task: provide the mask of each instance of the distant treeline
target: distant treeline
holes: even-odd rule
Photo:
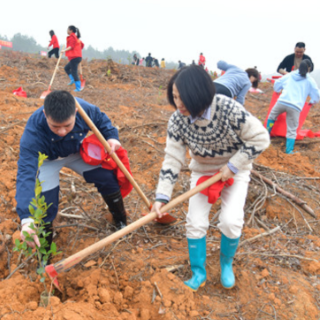
[[[111,47],[103,51],[96,50],[90,45],[84,47],[83,54],[83,58],[87,58],[88,60],[95,59],[111,59],[117,63],[126,64],[130,64],[133,60],[133,55],[136,54],[139,58],[148,56],[146,55],[144,56],[135,51],[131,52],[127,50],[115,50]],[[2,50],[10,50],[26,52],[31,53],[38,53],[41,51],[47,51],[47,47],[44,47],[38,44],[34,38],[18,33],[11,38],[9,38],[0,34],[0,40],[9,41],[13,43],[13,49],[2,47]],[[169,69],[177,68],[178,64],[171,62],[166,62],[166,68]],[[159,61],[164,57],[156,57]]]

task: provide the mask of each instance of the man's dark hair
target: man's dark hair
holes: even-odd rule
[[[305,43],[303,42],[298,42],[295,47],[301,48],[305,48]]]
[[[55,34],[53,30],[50,30],[49,33],[51,37]]]
[[[245,70],[247,72],[249,79],[252,76],[256,78],[257,80],[252,83],[252,87],[254,88],[258,88],[258,84],[260,80],[260,75],[257,69],[253,68],[249,68]]]
[[[175,84],[179,92],[180,98],[191,115],[195,117],[199,115],[211,105],[215,94],[215,88],[213,82],[211,78],[208,74],[202,67],[193,65],[192,66],[184,67],[180,70],[170,79],[167,90],[167,96],[169,103],[177,109],[174,101],[173,94],[173,84]]]
[[[50,117],[54,121],[59,123],[63,123],[63,122],[68,120],[71,116],[75,115],[76,111],[75,101],[74,98],[69,92],[61,90],[57,90],[59,91],[54,91],[49,94],[45,99],[44,104],[44,109],[46,117]]]

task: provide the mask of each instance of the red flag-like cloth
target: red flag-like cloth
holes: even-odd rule
[[[218,199],[221,195],[221,193],[222,189],[226,186],[227,187],[231,186],[234,182],[234,180],[235,179],[231,178],[224,182],[220,180],[200,192],[201,193],[207,196],[208,196],[208,203],[214,204]],[[196,185],[198,185],[204,182],[212,177],[213,176],[201,176],[203,177],[199,178]]]
[[[124,174],[120,169],[112,158],[105,150],[103,146],[96,136],[93,134],[84,139],[81,146],[80,150],[80,154],[84,162],[93,166],[100,165],[104,168],[113,171],[117,178],[120,187],[120,191],[123,198],[127,196],[131,192],[133,188],[131,184]],[[116,151],[118,157],[124,165],[131,175],[132,175],[130,168],[129,160],[127,155],[127,151],[121,147]]]

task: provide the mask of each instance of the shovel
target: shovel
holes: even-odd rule
[[[112,153],[111,156],[121,170],[140,196],[148,208],[150,212],[152,208],[152,205],[148,199],[138,185],[132,176],[128,171],[116,154],[117,153]],[[110,155],[111,150],[110,146],[103,136],[92,121],[88,116],[76,99],[75,100],[76,104],[76,108],[77,108],[79,113],[86,123],[102,144]],[[176,221],[176,218],[168,214],[161,218],[157,218],[156,221],[162,224],[168,224]]]
[[[106,246],[130,233],[153,220],[157,217],[157,212],[152,212],[132,223],[126,227],[118,231],[94,244],[74,254],[73,255],[54,264],[49,265],[44,268],[46,272],[53,282],[54,285],[61,291],[57,278],[58,274],[66,271],[70,269],[77,264],[90,255],[100,250]],[[221,173],[218,173],[209,179],[171,201],[165,205],[160,209],[160,212],[163,213],[175,207],[179,204],[187,200],[191,197],[200,192],[221,179]]]
[[[87,80],[83,79],[82,69],[82,65],[80,62],[79,69],[80,76],[81,86],[81,90],[83,90],[85,86],[86,81]]]
[[[45,99],[47,95],[51,93],[51,87],[57,71],[58,69],[59,64],[62,56],[62,52],[61,52],[55,68],[52,78],[49,85],[48,90],[43,92],[40,97],[40,99]],[[63,46],[61,51],[65,48]]]

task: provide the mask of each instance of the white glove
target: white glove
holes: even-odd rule
[[[25,239],[25,236],[23,234],[24,231],[27,232],[33,237],[34,241],[35,242],[27,242],[27,245],[32,248],[35,248],[35,243],[39,248],[40,246],[40,242],[38,237],[35,233],[35,231],[30,228],[31,223],[25,223],[22,227],[20,235],[22,241],[26,240]]]

